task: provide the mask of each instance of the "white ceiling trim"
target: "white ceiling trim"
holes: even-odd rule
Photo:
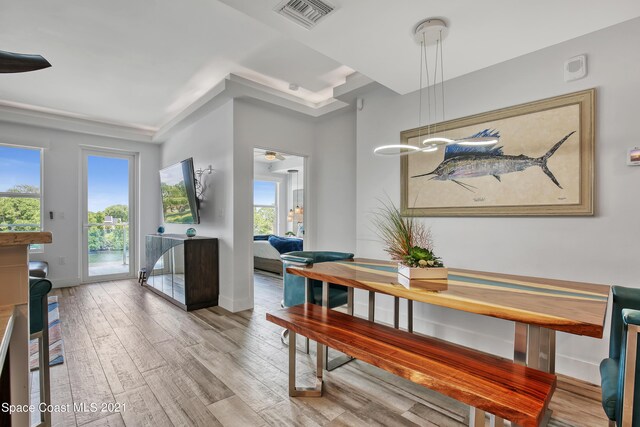
[[[158,128],[113,123],[87,118],[73,113],[8,102],[0,101],[0,121],[87,134],[145,142],[162,143],[178,131],[188,126],[209,112],[214,110],[232,98],[249,98],[258,100],[313,117],[318,117],[348,107],[352,101],[347,94],[355,90],[359,90],[374,82],[358,73],[353,73],[343,85],[334,88],[335,97],[318,103],[314,103],[242,77],[231,74],[201,97],[164,124]]]
[[[154,136],[153,140],[157,142],[164,141],[176,132],[188,126],[209,112],[214,110],[229,100],[235,98],[249,98],[262,101],[313,117],[318,117],[349,106],[349,104],[334,98],[318,103],[313,103],[270,87],[230,73],[230,75],[168,123],[162,126]]]
[[[19,104],[0,101],[0,121],[38,127],[95,135],[129,140],[141,142],[152,142],[157,129],[147,127],[110,123],[93,119],[88,119],[72,113],[53,110],[31,106],[24,106]]]

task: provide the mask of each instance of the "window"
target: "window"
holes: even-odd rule
[[[0,145],[0,232],[23,231],[41,231],[42,217],[41,169],[42,153],[41,149],[24,148]],[[42,245],[32,245],[31,251],[37,251],[42,250]]]
[[[254,235],[269,234],[278,234],[277,225],[277,182],[269,181],[262,181],[254,180]]]

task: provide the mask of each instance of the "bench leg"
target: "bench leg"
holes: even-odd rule
[[[503,418],[490,414],[490,427],[504,427],[504,422]]]
[[[408,332],[413,333],[413,301],[411,300],[407,300],[407,323],[408,327],[407,328]]]
[[[485,411],[472,407],[470,407],[469,426],[470,427],[484,427],[485,425]]]
[[[485,427],[486,417],[487,413],[484,411],[470,406],[469,427]],[[489,416],[489,423],[490,427],[504,427],[504,422],[503,418],[496,416],[492,414],[488,414]],[[512,424],[512,427],[515,427],[515,424]]]
[[[324,345],[318,343],[317,352],[317,362],[316,383],[315,387],[296,387],[296,333],[290,330],[289,335],[289,396],[294,397],[320,397],[322,394],[322,389],[323,383],[322,379],[323,371],[323,360],[322,355],[324,352]]]

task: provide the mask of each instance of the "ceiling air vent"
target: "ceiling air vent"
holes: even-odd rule
[[[333,11],[334,7],[328,4],[318,0],[285,0],[274,9],[275,11],[296,23],[308,29],[312,28],[321,20]]]

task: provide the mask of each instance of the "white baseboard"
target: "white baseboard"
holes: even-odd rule
[[[594,384],[600,384],[600,378],[599,363],[581,360],[557,353],[556,356],[556,372],[567,376],[575,378]]]
[[[237,312],[247,310],[253,308],[253,300],[249,298],[237,300],[221,295],[219,297],[219,306],[231,312]]]
[[[55,288],[60,288],[71,287],[80,285],[80,278],[56,278],[48,277],[48,278],[52,283],[52,287]]]

